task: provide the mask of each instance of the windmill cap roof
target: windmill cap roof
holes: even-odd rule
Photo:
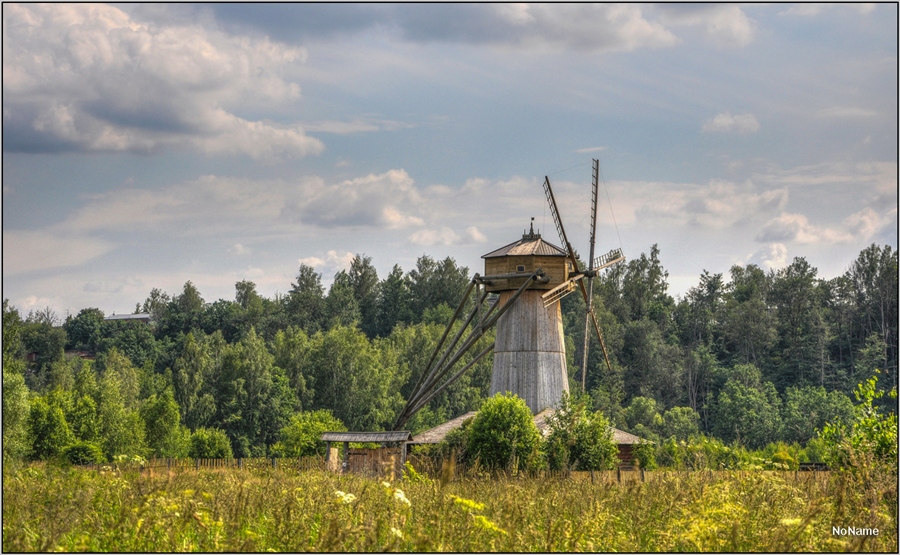
[[[506,256],[526,256],[530,255],[543,256],[567,256],[567,253],[559,247],[543,240],[536,234],[533,239],[527,235],[520,240],[483,255],[482,258],[490,258]]]

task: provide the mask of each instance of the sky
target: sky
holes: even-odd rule
[[[559,244],[541,184],[549,176],[570,242],[586,259],[590,224],[591,159],[599,158],[602,175],[596,253],[620,247],[630,260],[658,245],[672,295],[680,299],[705,271],[725,274],[737,263],[776,271],[803,256],[825,280],[843,274],[862,249],[874,243],[898,248],[897,4],[662,4],[171,4],[3,4],[3,297],[23,315],[49,307],[61,317],[94,306],[107,314],[132,312],[154,287],[176,296],[190,279],[207,302],[234,298],[236,281],[251,280],[265,297],[288,292],[301,264],[314,266],[326,287],[357,253],[370,256],[382,280],[396,263],[407,272],[424,253],[438,260],[450,256],[472,273],[484,271],[481,255],[519,239],[532,219],[546,240]]]

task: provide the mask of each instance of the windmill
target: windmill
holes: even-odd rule
[[[544,180],[544,189],[563,248],[547,242],[531,227],[520,240],[485,254],[485,276],[475,273],[406,405],[397,418],[393,429],[399,430],[414,414],[447,388],[466,371],[490,352],[494,354],[490,394],[510,391],[524,400],[534,413],[555,406],[568,386],[560,300],[579,287],[587,304],[584,358],[582,366],[582,389],[585,384],[586,367],[589,341],[588,328],[592,324],[602,347],[607,366],[611,368],[603,337],[591,303],[592,280],[600,270],[625,260],[620,248],[594,259],[599,161],[593,160],[590,250],[588,269],[581,269],[575,252],[567,238],[548,177]],[[450,375],[454,365],[496,324],[495,342],[482,349],[462,368]],[[473,291],[475,295],[474,305],[452,339],[447,343],[450,332],[459,319]]]

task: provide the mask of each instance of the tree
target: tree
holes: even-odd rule
[[[313,405],[314,391],[308,387],[305,372],[309,370],[311,347],[311,341],[307,335],[302,329],[291,326],[284,330],[280,330],[276,333],[272,346],[272,350],[275,365],[284,370],[290,387],[297,401],[297,410],[306,410]]]
[[[309,364],[309,384],[314,392],[313,409],[330,409],[335,417],[341,420],[352,430],[378,430],[390,425],[403,402],[399,392],[399,385],[395,380],[397,373],[396,359],[392,359],[389,353],[377,349],[358,328],[339,326],[312,337]]]
[[[99,439],[106,458],[111,461],[117,455],[145,455],[144,436],[144,425],[137,411],[127,407],[120,378],[118,372],[105,372],[99,384],[99,400],[97,408],[99,435]]]
[[[320,455],[324,455],[326,445],[321,439],[322,433],[330,431],[347,431],[346,427],[340,420],[336,418],[327,410],[317,410],[315,411],[298,413],[292,416],[289,422],[280,432],[279,442],[273,447],[272,451],[282,457],[298,457]]]
[[[768,354],[776,338],[774,317],[769,310],[766,299],[772,282],[759,267],[751,264],[745,268],[737,265],[731,267],[731,280],[726,289],[721,319],[722,331],[728,352],[732,354],[732,362],[739,363],[760,365],[767,361]]]
[[[376,335],[382,337],[389,335],[396,325],[401,322],[408,323],[412,321],[413,317],[412,298],[408,283],[404,278],[402,270],[399,265],[394,265],[393,269],[381,284],[379,290],[376,319]]]
[[[188,452],[189,458],[210,458],[229,459],[233,457],[230,440],[225,432],[220,429],[199,428],[190,435],[190,446]]]
[[[180,423],[179,407],[175,400],[171,389],[166,389],[161,396],[153,395],[144,401],[139,412],[144,424],[146,444],[152,455],[160,458],[173,457],[182,457],[187,453],[190,433]]]
[[[217,415],[216,421],[228,434],[231,439],[234,453],[238,456],[265,455],[267,449],[276,442],[278,433],[287,422],[295,407],[295,399],[282,369],[273,365],[274,359],[266,348],[263,340],[251,329],[247,336],[238,343],[226,347],[223,354],[216,398]]]
[[[660,438],[666,438],[673,437],[679,440],[686,440],[699,434],[699,414],[690,407],[675,406],[666,411],[662,416],[662,425],[660,429]]]
[[[24,458],[30,450],[29,423],[31,408],[28,397],[29,392],[23,375],[7,368],[4,360],[2,372],[2,444],[3,462]],[[6,331],[4,326],[4,335]]]
[[[321,283],[321,274],[315,272],[314,268],[305,264],[301,264],[296,280],[286,298],[286,307],[290,323],[300,327],[309,334],[314,333],[322,328],[322,322],[325,299],[324,294],[324,288]]]
[[[100,341],[104,334],[104,314],[99,308],[84,308],[76,316],[68,319],[63,327],[66,331],[68,347],[79,350],[83,350],[91,352],[96,352],[98,348]]]
[[[31,458],[38,460],[45,460],[55,457],[61,453],[64,448],[74,442],[74,438],[68,426],[62,409],[58,406],[51,405],[45,398],[39,396],[32,399],[30,405],[29,423],[31,443]]]
[[[818,354],[824,349],[825,333],[821,310],[821,294],[816,277],[817,270],[809,265],[804,258],[798,257],[787,267],[776,272],[769,295],[776,312],[776,325],[779,333],[775,348],[772,377],[777,388],[781,391],[792,385],[805,385],[817,382],[821,383],[821,358]]]
[[[540,442],[540,434],[534,423],[531,412],[524,400],[511,393],[499,393],[485,401],[471,425],[467,448],[467,452],[472,459],[478,461],[487,468],[516,468],[523,469],[535,462]]]
[[[853,404],[849,397],[838,391],[826,392],[824,387],[806,386],[801,388],[790,387],[786,390],[783,415],[783,440],[789,443],[796,442],[805,444],[824,428],[827,423],[850,422],[853,412]]]
[[[759,369],[752,365],[738,365],[732,369],[731,374],[717,398],[713,418],[715,435],[726,442],[737,442],[748,448],[755,449],[761,448],[774,438],[778,438],[782,427],[780,400],[773,384],[767,381],[763,382]]]
[[[340,325],[345,326],[357,325],[360,319],[360,309],[354,294],[353,286],[349,276],[346,271],[342,270],[336,274],[332,285],[324,302],[324,309],[323,320],[327,329]]]
[[[360,311],[360,327],[370,339],[377,335],[378,328],[377,324],[379,289],[379,282],[377,272],[372,263],[372,258],[358,253],[352,261],[348,275],[355,299]]]
[[[192,333],[188,333],[185,337],[181,354],[175,361],[173,372],[174,397],[179,407],[181,421],[191,429],[196,429],[206,424],[215,413],[215,402],[207,380],[212,373],[212,362],[206,345],[197,341]]]

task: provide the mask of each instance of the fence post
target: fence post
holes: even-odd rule
[[[200,466],[200,458],[196,458],[195,463],[195,470],[199,470]]]
[[[617,466],[617,480],[620,484],[621,482],[621,467],[619,466]]]

